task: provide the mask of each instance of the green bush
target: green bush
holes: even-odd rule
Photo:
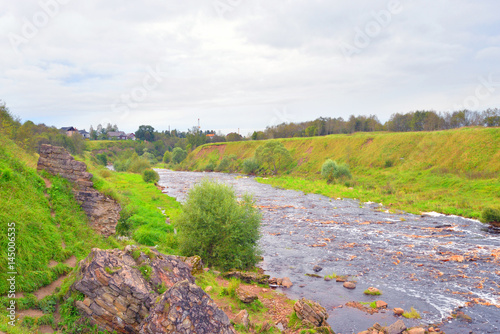
[[[236,155],[232,154],[233,155],[225,156],[223,157],[219,164],[216,168],[215,171],[220,172],[226,171],[231,172],[233,171],[233,164],[237,157]]]
[[[96,157],[97,160],[100,165],[106,166],[107,164],[107,158],[106,154],[102,153],[103,154],[97,154]]]
[[[187,151],[183,150],[182,148],[176,147],[173,151],[172,153],[171,160],[173,163],[177,164],[183,161],[187,156]]]
[[[321,170],[321,174],[324,179],[326,179],[328,183],[332,182],[336,179],[348,179],[352,178],[352,176],[347,165],[343,164],[338,164],[334,161],[328,158],[322,166]]]
[[[160,179],[159,174],[155,171],[151,169],[147,169],[143,171],[142,176],[143,180],[147,183],[155,183],[159,181]]]
[[[481,222],[486,223],[495,223],[500,224],[500,209],[489,208],[485,208],[482,212]]]
[[[259,238],[259,227],[261,219],[260,212],[254,206],[254,202],[250,196],[246,195],[239,201],[231,187],[208,180],[204,180],[189,191],[186,201],[182,208],[182,212],[177,221],[180,249],[183,254],[187,256],[199,255],[208,264],[225,270],[233,268],[244,269],[251,267],[257,262],[257,242]]]
[[[260,167],[259,162],[254,158],[248,158],[243,161],[242,168],[244,173],[247,174],[256,174],[258,170]]]

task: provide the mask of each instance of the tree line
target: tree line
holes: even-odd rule
[[[388,121],[382,124],[375,115],[365,116],[357,116],[351,115],[346,121],[341,117],[336,118],[322,117],[312,121],[293,123],[295,122],[285,123],[274,126],[267,127],[264,131],[256,131],[251,135],[251,139],[256,140],[279,138],[304,137],[321,136],[333,134],[348,134],[358,132],[386,131],[395,132],[424,131],[432,131],[452,129],[468,126],[473,126],[496,127],[500,126],[500,109],[496,108],[494,109],[488,109],[481,112],[465,110],[451,112],[421,111],[414,111],[406,113],[396,113],[392,115]]]

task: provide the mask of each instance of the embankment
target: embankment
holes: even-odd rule
[[[319,193],[333,197],[347,197],[380,202],[395,209],[403,209],[411,212],[434,211],[478,218],[483,207],[494,206],[500,199],[500,183],[498,179],[500,171],[500,128],[475,128],[430,132],[390,133],[358,133],[350,135],[334,135],[322,137],[279,139],[291,153],[294,161],[284,175],[263,181],[277,186]],[[205,170],[207,165],[217,163],[225,156],[233,155],[237,158],[235,169],[240,170],[244,159],[254,156],[256,150],[264,141],[247,141],[204,145],[191,152],[183,164],[184,169],[200,171]],[[329,185],[320,180],[320,169],[326,158],[349,164],[354,179],[343,184]]]

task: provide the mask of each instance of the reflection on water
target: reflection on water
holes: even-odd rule
[[[354,200],[335,200],[319,195],[305,195],[301,192],[278,189],[257,182],[250,178],[227,174],[211,173],[179,172],[158,170],[161,178],[160,185],[165,186],[165,193],[182,201],[190,187],[205,177],[213,178],[233,186],[239,195],[245,192],[252,193],[263,214],[260,245],[265,260],[259,265],[270,275],[278,277],[290,277],[295,286],[285,292],[292,298],[304,297],[320,302],[330,314],[329,323],[336,332],[349,333],[364,330],[377,322],[383,325],[392,323],[397,320],[390,310],[372,315],[344,306],[349,301],[368,302],[379,299],[389,303],[389,308],[400,307],[408,311],[412,306],[422,315],[422,320],[404,320],[407,326],[445,322],[440,328],[451,333],[500,333],[499,267],[500,241],[498,230],[489,229],[477,221],[454,216],[398,214],[390,214],[377,203],[360,203]],[[347,275],[358,283],[356,290],[347,290],[338,283],[304,275],[311,272],[314,265],[322,266],[321,275]],[[463,306],[462,311],[472,318],[472,322],[453,321],[447,322],[452,313]],[[363,291],[372,285],[382,290],[383,296],[364,296]]]

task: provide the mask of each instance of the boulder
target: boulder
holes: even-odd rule
[[[291,278],[285,277],[284,277],[281,282],[281,285],[286,288],[289,288],[293,286],[293,284],[290,279]]]
[[[257,295],[246,291],[240,288],[239,287],[236,291],[236,295],[239,300],[244,303],[247,304],[251,303],[258,299],[258,297]]]
[[[249,315],[247,310],[242,310],[235,316],[234,320],[234,323],[243,325],[247,328],[248,328],[250,323],[249,320]]]
[[[417,328],[413,328],[408,330],[408,334],[425,334],[425,332],[426,332],[424,328],[416,327]]]
[[[270,276],[268,275],[252,272],[230,271],[229,272],[223,273],[223,277],[228,278],[233,278],[231,277],[237,278],[245,282],[250,284],[253,283],[264,284],[268,284],[268,283]]]
[[[378,289],[374,287],[370,287],[366,290],[365,290],[364,294],[371,295],[380,295],[381,293],[382,292]]]
[[[329,327],[326,321],[328,318],[328,314],[326,311],[326,309],[319,304],[315,302],[302,298],[294,304],[294,309],[299,319],[316,327],[322,327],[324,326]]]
[[[313,268],[314,271],[316,272],[320,272],[323,268],[321,266],[317,265],[316,264]]]
[[[82,315],[88,318],[101,329],[119,333],[137,333],[143,321],[155,306],[161,295],[177,283],[184,281],[190,284],[194,284],[194,278],[191,274],[191,267],[182,261],[180,257],[161,254],[154,248],[127,246],[123,251],[118,249],[110,250],[93,249],[87,258],[80,263],[77,279],[71,287],[71,291],[78,291],[85,296],[84,300],[75,304]]]
[[[404,309],[400,308],[394,308],[393,310],[396,316],[397,315],[402,315],[404,313]]]
[[[192,272],[192,275],[200,274],[204,272],[204,265],[200,256],[196,256],[186,257],[181,257],[181,260],[189,265],[192,269],[191,274]]]
[[[379,309],[383,309],[387,308],[388,304],[385,302],[381,300],[377,300],[379,301],[376,301],[376,308]]]
[[[407,327],[406,326],[402,320],[399,320],[395,323],[394,323],[388,327],[385,330],[387,334],[401,334],[405,331]]]
[[[151,309],[151,312],[143,322],[140,329],[140,334],[179,333],[179,334],[206,333],[237,334],[227,316],[203,290],[188,280],[184,280],[177,283],[161,296]]]
[[[356,288],[356,284],[353,282],[344,282],[343,287],[349,289],[354,289]]]

